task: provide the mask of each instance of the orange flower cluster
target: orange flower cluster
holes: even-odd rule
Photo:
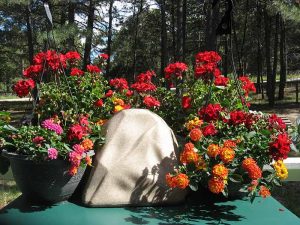
[[[247,158],[243,160],[242,164],[242,168],[247,171],[249,178],[254,180],[258,179],[262,177],[262,172],[261,170],[254,159],[250,158]]]
[[[220,179],[226,180],[228,176],[228,169],[222,164],[216,164],[212,169],[212,175],[215,177],[222,178]]]
[[[266,187],[262,185],[260,187],[259,195],[263,197],[264,198],[265,198],[271,195],[270,190]]]
[[[223,147],[221,150],[220,155],[221,159],[224,163],[228,163],[232,162],[235,156],[235,152],[232,148],[228,147]]]
[[[224,190],[225,186],[225,182],[224,180],[217,177],[212,177],[208,182],[208,187],[211,192],[215,194],[219,194],[220,193]]]
[[[198,160],[199,160],[199,156],[194,150],[194,146],[191,142],[185,144],[184,149],[181,154],[180,156],[180,160],[182,164],[187,164],[192,163],[197,164]]]
[[[236,146],[236,142],[233,140],[226,140],[225,142],[224,140],[223,146],[226,147],[231,148],[235,148]]]
[[[216,144],[210,144],[207,149],[207,155],[210,157],[215,158],[219,155],[220,151],[220,147]]]
[[[200,140],[203,136],[203,135],[200,129],[198,128],[194,128],[190,131],[189,135],[191,139],[191,140],[195,142]]]
[[[205,170],[206,168],[206,164],[205,159],[201,156],[200,155],[197,163],[196,166],[198,171],[199,170]]]
[[[188,131],[190,131],[195,128],[199,128],[203,123],[203,120],[201,120],[197,117],[192,120],[189,120],[189,121],[185,123],[185,127],[186,127]]]
[[[178,175],[172,176],[169,172],[166,176],[166,181],[169,187],[174,188],[179,187],[177,188],[184,189],[189,185],[189,180],[187,175],[182,173],[176,174]]]
[[[94,146],[94,144],[92,140],[87,138],[88,139],[84,139],[80,144],[84,149],[85,151],[92,150]]]

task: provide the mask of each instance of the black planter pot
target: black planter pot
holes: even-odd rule
[[[35,201],[51,203],[55,203],[60,202],[66,200],[71,197],[78,185],[84,173],[85,168],[80,167],[77,174],[73,176],[68,175],[68,171],[70,164],[63,160],[54,160],[37,163],[29,159],[25,156],[3,151],[2,155],[10,160],[10,162],[14,178],[18,187],[21,190],[22,194],[30,200]]]

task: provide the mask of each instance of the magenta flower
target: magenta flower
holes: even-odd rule
[[[43,121],[41,125],[42,125],[43,128],[54,131],[56,133],[59,135],[60,135],[64,132],[63,131],[62,127],[58,124],[54,123],[52,119],[47,119]]]
[[[49,148],[48,151],[48,158],[52,160],[57,159],[58,153],[58,151],[54,148]]]

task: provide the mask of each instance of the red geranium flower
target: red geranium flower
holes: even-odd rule
[[[169,64],[164,70],[165,74],[165,78],[168,79],[170,79],[172,76],[173,75],[176,77],[180,78],[182,77],[182,73],[186,71],[187,71],[188,68],[186,64],[181,62],[175,62],[177,63]]]
[[[14,88],[12,88],[15,93],[20,97],[24,97],[28,95],[31,90],[35,87],[35,82],[31,79],[27,79],[29,80],[21,80],[17,81],[17,83],[12,87]]]
[[[214,125],[210,123],[210,124],[204,127],[202,133],[203,131],[203,135],[206,136],[212,136],[216,134],[217,134],[217,130],[216,130]]]
[[[103,105],[103,100],[101,99],[99,99],[93,104],[97,107],[102,107]]]
[[[86,128],[82,126],[79,124],[75,124],[73,125],[69,128],[68,135],[67,133],[68,139],[69,141],[76,140],[81,140],[85,135],[86,137],[87,133]]]
[[[122,78],[114,78],[116,79],[111,79],[109,83],[112,86],[117,89],[123,90],[124,89],[128,89],[129,87],[128,88],[128,83],[126,79]]]
[[[239,79],[242,83],[242,87],[245,92],[245,95],[248,96],[249,92],[254,92],[254,93],[256,92],[256,88],[254,84],[249,78],[248,76],[243,76],[239,77]]]
[[[229,79],[229,78],[222,76],[217,76],[215,79],[214,84],[217,86],[227,86]]]
[[[98,66],[92,65],[87,65],[87,71],[91,73],[100,73],[101,71],[101,70]]]
[[[246,120],[246,116],[247,114],[245,112],[241,111],[232,111],[234,112],[230,112],[230,118],[229,122],[234,125],[237,125],[245,122]]]
[[[107,60],[109,57],[109,55],[104,53],[103,54],[99,54],[99,57],[105,60]]]
[[[72,68],[70,74],[72,76],[80,76],[84,75],[84,71],[83,71],[78,68]]]
[[[145,96],[143,102],[148,108],[152,108],[156,106],[158,107],[160,106],[160,102],[155,98],[151,96]]]
[[[271,143],[270,143],[269,147],[270,153],[275,160],[286,159],[290,150],[290,144],[291,142],[289,138],[287,133],[281,133],[283,134],[279,134],[275,141]]]
[[[206,106],[202,107],[200,111],[199,110],[198,115],[202,117],[205,121],[210,122],[208,121],[216,120],[218,119],[220,115],[220,110],[221,112],[222,108],[220,104],[209,104]]]
[[[191,107],[191,103],[192,99],[188,96],[183,96],[182,99],[182,105],[183,109],[189,109]]]

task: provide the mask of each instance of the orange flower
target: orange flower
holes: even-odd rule
[[[254,164],[256,164],[256,161],[252,158],[247,158],[243,160],[242,163],[242,168],[246,170],[247,170],[248,166]]]
[[[97,125],[101,126],[105,124],[107,121],[106,119],[101,119],[97,121],[96,124]]]
[[[201,156],[200,155],[196,166],[197,168],[197,170],[205,170],[206,168],[206,163],[203,157]]]
[[[236,147],[236,142],[233,140],[226,140],[223,144],[224,148],[225,147],[233,148]]]
[[[184,147],[184,151],[194,151],[194,147],[195,148],[193,143],[189,142],[185,144]]]
[[[207,149],[207,155],[210,157],[214,158],[218,156],[220,152],[220,147],[216,144],[210,144]]]
[[[262,185],[260,187],[259,195],[263,197],[264,198],[265,198],[271,195],[270,190],[266,187]]]
[[[261,169],[256,165],[258,164],[251,164],[253,165],[249,166],[247,170],[249,178],[252,179],[258,179],[262,177],[262,173]]]
[[[195,128],[191,130],[189,135],[191,139],[191,140],[195,142],[200,140],[201,139],[203,135],[200,129],[196,128]]]
[[[86,156],[85,159],[85,160],[87,164],[87,165],[91,166],[92,164],[92,158],[91,160],[90,156]]]
[[[122,99],[117,98],[113,100],[113,103],[116,105],[124,106],[125,103],[124,102]]]
[[[224,190],[225,186],[224,180],[221,179],[217,177],[212,177],[208,182],[208,186],[209,190],[213,193],[218,194],[222,192]]]
[[[228,163],[232,162],[235,156],[235,151],[231,148],[227,147],[223,147],[221,150],[220,155],[221,159],[224,163]]]
[[[120,105],[116,105],[114,108],[114,113],[118,112],[124,109],[124,107]]]
[[[189,120],[189,121],[185,123],[185,127],[186,127],[188,131],[190,131],[195,128],[199,128],[203,123],[203,120],[201,120],[197,117],[192,120]]]
[[[78,167],[76,166],[71,166],[71,168],[69,170],[69,175],[74,176],[76,173],[77,175],[78,169]]]
[[[176,187],[176,183],[173,181],[175,181],[173,177],[169,172],[166,176],[166,181],[168,186],[172,188],[175,188]]]
[[[182,164],[187,164],[192,163],[196,164],[197,163],[199,159],[199,155],[193,150],[186,149],[181,153],[180,158],[180,160]]]
[[[214,177],[218,177],[223,179],[223,180],[227,179],[228,175],[228,169],[222,164],[216,164],[212,169],[212,173]]]
[[[87,138],[88,139],[85,139],[82,141],[80,145],[84,148],[85,152],[86,151],[93,149],[94,145],[93,141],[92,140]]]
[[[181,189],[185,189],[189,184],[189,180],[187,175],[182,173],[180,173],[178,174],[174,176],[173,176],[169,174],[166,175],[166,181],[169,187],[173,188],[177,187]]]

